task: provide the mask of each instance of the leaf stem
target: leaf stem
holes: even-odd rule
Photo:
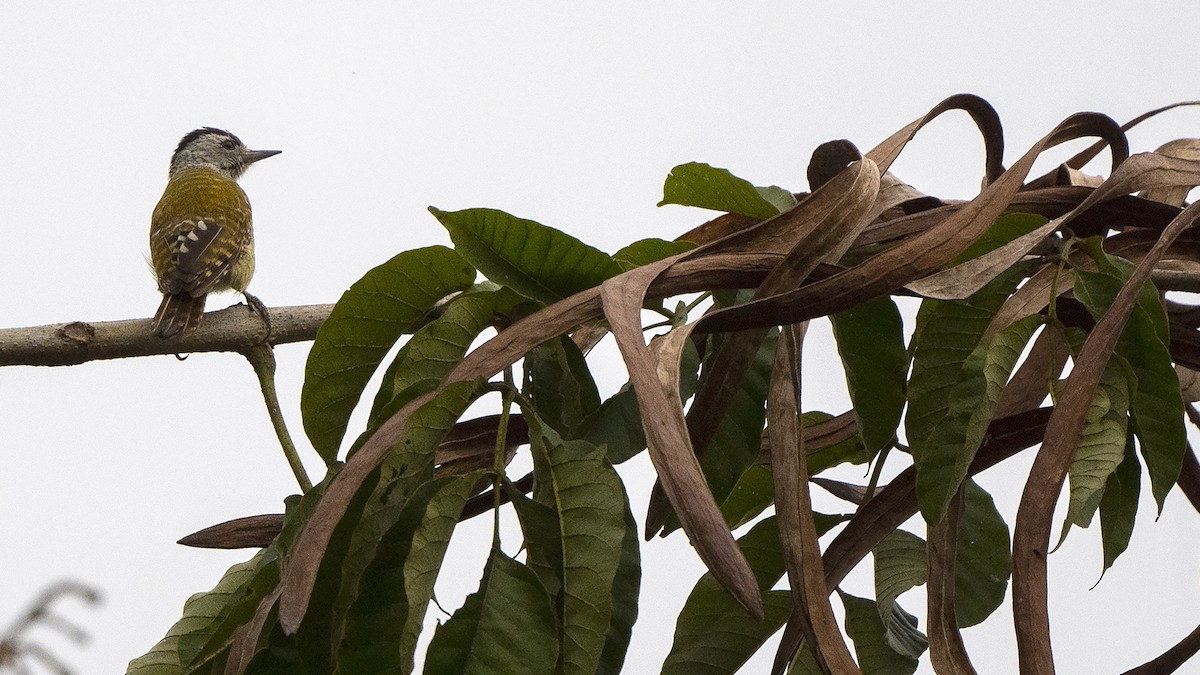
[[[864,492],[862,503],[865,504],[870,501],[876,491],[884,463],[889,453],[892,446],[888,445],[883,447],[877,456],[875,464],[869,480]]]
[[[303,466],[286,426],[278,400],[275,384],[276,362],[272,347],[268,344],[257,344],[240,352],[250,362],[257,376],[269,416],[289,465],[297,480],[302,492],[306,492],[312,488],[312,483]]]

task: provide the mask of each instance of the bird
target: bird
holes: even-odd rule
[[[203,314],[207,295],[212,292],[231,290],[241,293],[269,326],[269,317],[262,302],[246,291],[254,271],[254,251],[251,207],[245,192],[236,182],[251,164],[278,154],[280,150],[251,150],[235,135],[222,129],[202,127],[183,136],[171,158],[167,185],[152,214],[149,234],[151,263],[158,288],[163,297],[152,323],[152,334],[164,339],[187,337],[196,330]]]

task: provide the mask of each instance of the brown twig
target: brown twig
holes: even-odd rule
[[[197,332],[180,340],[164,340],[151,335],[149,318],[88,323],[80,321],[32,327],[0,329],[0,366],[21,365],[59,366],[82,364],[89,361],[143,356],[220,351],[241,352],[264,341],[264,322],[244,305],[239,304],[219,311],[208,313]],[[312,340],[332,309],[333,304],[320,304],[270,308],[271,326],[270,343],[274,345]]]

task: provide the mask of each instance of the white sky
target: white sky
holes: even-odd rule
[[[144,261],[149,214],[163,187],[169,154],[185,131],[207,125],[228,128],[254,148],[284,150],[242,180],[255,207],[258,268],[251,290],[272,305],[331,302],[363,272],[401,250],[449,241],[425,208],[495,207],[554,226],[610,252],[642,236],[672,237],[709,217],[705,211],[654,207],[670,167],[688,161],[708,161],[755,182],[801,190],[809,153],[822,141],[845,137],[867,149],[950,94],[968,90],[991,100],[1005,123],[1010,161],[1072,111],[1097,110],[1123,120],[1164,103],[1200,97],[1194,34],[1197,6],[1186,2],[1127,3],[815,2],[505,3],[340,3],[314,8],[291,3],[52,3],[6,0],[0,11],[0,327],[147,317],[159,301]],[[107,603],[96,611],[67,601],[61,609],[95,636],[83,650],[41,633],[46,643],[84,674],[116,673],[165,634],[189,594],[210,588],[228,566],[252,553],[191,550],[173,544],[181,535],[233,517],[278,511],[295,484],[277,448],[250,368],[235,355],[196,355],[182,363],[163,357],[50,369],[11,368],[0,371],[0,627],[44,584],[68,576],[101,587]],[[1063,674],[1126,669],[1156,655],[1196,625],[1199,520],[1176,491],[1158,523],[1146,502],[1130,550],[1093,592],[1100,565],[1099,527],[1075,532],[1050,562],[1055,652]],[[669,648],[675,615],[701,570],[680,534],[642,546],[647,569],[627,672],[654,672]],[[970,197],[982,175],[982,144],[961,113],[929,126],[892,169],[931,195]],[[483,519],[461,530],[438,589],[441,603],[452,609],[476,586],[490,530]],[[1015,658],[1008,605],[967,634],[968,646],[982,672],[1012,672]],[[833,358],[820,326],[811,333],[805,406],[841,413],[848,400],[822,365]],[[1155,119],[1131,135],[1135,149],[1148,150],[1171,138],[1200,135],[1200,112],[1184,110]],[[281,397],[295,436],[301,436],[298,398],[307,344],[279,348]],[[1028,459],[984,476],[1011,522]],[[623,469],[639,519],[652,477],[644,458]],[[870,596],[870,564],[851,576],[849,591]],[[610,393],[625,379],[615,365],[599,378]],[[923,615],[922,588],[901,602]],[[764,672],[772,649],[743,672]],[[315,479],[320,462],[306,451]]]

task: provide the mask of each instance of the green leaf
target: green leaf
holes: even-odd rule
[[[621,390],[604,401],[594,413],[582,421],[574,436],[598,446],[605,447],[609,461],[615,464],[619,464],[639,454],[646,449],[646,441],[642,425],[639,405],[632,387],[626,384]]]
[[[448,231],[457,251],[491,281],[510,288],[527,297],[548,305],[575,293],[593,287],[622,271],[610,256],[556,229],[497,210],[480,208],[449,212],[430,207],[430,211]]]
[[[770,590],[784,574],[785,566],[775,518],[771,517],[759,522],[737,542],[755,575],[764,601],[765,618],[761,622],[744,610],[716,581],[709,572],[704,574],[694,587],[678,616],[672,648],[662,668],[662,675],[719,675],[735,672],[783,625],[791,611],[790,592]]]
[[[918,660],[898,653],[890,647],[885,636],[885,627],[875,603],[870,600],[850,595],[839,590],[839,595],[845,610],[845,623],[846,631],[854,644],[858,662],[862,671],[871,675],[910,675],[917,670]]]
[[[356,537],[368,529],[377,535],[371,546],[352,548],[343,565],[346,570],[341,579],[342,590],[334,607],[335,628],[333,634],[337,672],[344,674],[367,673],[374,675],[405,672],[399,647],[407,619],[408,605],[405,589],[404,570],[416,530],[420,524],[431,499],[450,479],[429,481],[395,508],[376,509],[362,518],[355,533]],[[373,556],[363,564],[368,551]]]
[[[905,387],[909,362],[909,355],[904,342],[902,318],[894,301],[889,296],[883,296],[829,316],[843,365],[860,432],[867,449],[872,455],[893,441],[906,400]]]
[[[456,252],[444,247],[436,246],[404,252],[370,271],[346,291],[318,332],[307,361],[301,397],[301,409],[305,431],[317,452],[329,464],[335,460],[351,414],[367,383],[383,358],[402,333],[411,332],[437,301],[451,293],[468,287],[475,280],[475,271]]]
[[[481,471],[456,477],[436,479],[424,484],[403,505],[396,517],[383,519],[385,524],[390,522],[373,549],[374,556],[361,574],[356,575],[358,590],[346,614],[338,654],[337,672],[345,675],[358,674],[411,673],[416,636],[410,633],[415,623],[418,632],[429,600],[436,575],[454,526],[468,497],[485,473]]]
[[[637,525],[627,500],[624,507],[625,530],[622,540],[621,555],[611,590],[613,601],[611,618],[599,664],[596,670],[597,675],[616,675],[621,672],[627,653],[633,627],[638,614],[638,604],[641,579],[641,563]]]
[[[468,597],[463,605],[446,623],[439,625],[429,646],[423,672],[427,675],[493,675],[497,673],[543,675],[553,672],[558,658],[558,643],[550,597],[531,570],[493,548],[485,568],[479,589]]]
[[[552,504],[545,504],[528,497],[508,483],[506,487],[520,524],[525,541],[526,564],[537,576],[552,598],[557,599],[562,589],[562,573],[563,563],[562,538],[558,515]],[[561,615],[561,609],[555,601],[556,616]]]
[[[597,411],[601,404],[598,390],[582,353],[568,336],[561,336],[537,346],[527,354],[523,363],[525,382],[522,390],[531,401],[541,420],[548,424],[560,434],[567,435],[587,417]]]
[[[304,662],[298,646],[299,639],[295,636],[285,634],[276,619],[276,608],[272,612],[268,619],[264,633],[260,638],[259,650],[244,670],[246,675],[275,675],[279,673],[304,674],[313,672],[309,663]]]
[[[1132,431],[1127,434],[1123,459],[1114,472],[1108,476],[1099,508],[1099,512],[1104,560],[1101,576],[1110,568],[1120,554],[1126,550],[1134,528],[1141,485],[1141,467],[1136,456]]]
[[[787,671],[787,675],[827,675],[817,663],[811,651],[807,648],[801,648],[795,655]]]
[[[625,514],[626,498],[621,480],[604,459],[603,450],[582,441],[562,441],[533,417],[531,411],[523,411],[530,420],[531,445],[539,460],[535,465],[535,479],[540,475],[546,501],[554,506],[561,534],[561,567],[557,570],[562,592],[557,594],[562,624],[559,667],[560,673],[596,673],[613,611],[612,588],[621,558],[626,529]]]
[[[459,521],[462,510],[475,488],[478,474],[473,473],[458,477],[439,491],[428,504],[423,520],[413,535],[412,546],[404,565],[404,585],[408,607],[404,628],[399,650],[403,660],[401,664],[403,672],[411,674],[413,667],[413,657],[430,600],[433,596],[435,584],[454,530]]]
[[[185,672],[203,672],[203,669],[221,662],[231,642],[234,631],[240,626],[251,620],[261,600],[273,590],[279,581],[280,573],[278,554],[275,549],[263,549],[255,558],[257,564],[251,577],[235,592],[230,594],[228,604],[215,614],[211,623],[180,636],[179,644],[180,662],[185,665]]]
[[[904,530],[895,530],[882,540],[873,550],[878,617],[884,630],[885,640],[892,650],[913,659],[919,658],[927,648],[927,642],[921,634],[915,632],[915,624],[909,627],[898,621],[895,611],[898,607],[896,601],[901,594],[927,582],[926,545],[924,540]]]
[[[955,587],[957,621],[960,627],[969,627],[981,623],[997,609],[1004,599],[1011,570],[1010,539],[1007,524],[996,508],[990,495],[969,478],[963,485],[964,503],[959,524]],[[905,591],[927,582],[926,541],[904,530],[896,530],[874,548],[876,594],[880,616],[887,626],[889,643],[899,652],[915,658],[926,648],[922,643],[917,652],[907,651],[905,645],[917,647],[910,630],[895,621],[901,617],[892,615],[896,599]]]
[[[999,331],[985,344],[980,343],[981,334],[998,308],[1020,277],[1019,271],[1005,273],[966,301],[940,301],[928,312],[915,354],[907,432],[917,472],[917,495],[922,514],[928,523],[937,523],[964,479],[971,461],[983,439],[1002,391],[1026,344],[1044,320],[1040,315],[1025,316]]]
[[[1115,353],[1125,358],[1132,368],[1136,379],[1131,406],[1135,431],[1150,479],[1152,491],[1161,512],[1165,498],[1175,484],[1181,469],[1186,446],[1183,403],[1178,380],[1167,345],[1169,341],[1169,330],[1165,311],[1152,283],[1146,283],[1118,341]],[[1110,305],[1132,269],[1128,262],[1105,254],[1097,248],[1099,244],[1089,241],[1088,245],[1102,272],[1077,271],[1075,295],[1095,317],[1099,318]]]
[[[308,607],[300,626],[294,635],[288,636],[281,635],[273,637],[280,645],[287,647],[288,657],[293,646],[307,668],[319,672],[328,672],[333,668],[334,646],[331,639],[339,618],[335,616],[336,605],[338,601],[344,565],[353,542],[353,537],[377,483],[380,472],[377,468],[364,481],[359,490],[350,501],[342,518],[334,529],[330,539],[323,552]],[[281,672],[305,672],[292,669]]]
[[[749,523],[774,503],[773,472],[767,464],[752,464],[743,473],[726,498],[719,506],[726,522],[732,530]]]
[[[623,271],[627,271],[692,249],[696,246],[693,242],[683,241],[670,241],[654,238],[649,238],[636,241],[622,248],[612,256]]]
[[[675,204],[740,214],[763,220],[770,218],[780,213],[780,209],[749,182],[732,175],[728,170],[714,167],[707,164],[694,162],[676,166],[665,180],[663,200],[657,205]]]
[[[407,592],[403,577],[408,573],[407,560],[412,542],[435,498],[448,482],[433,480],[435,450],[480,391],[476,382],[456,382],[444,388],[438,395],[413,412],[401,437],[377,469],[378,481],[362,488],[370,494],[362,506],[338,560],[334,596],[329,601],[329,642],[339,651],[337,658],[348,672],[367,672],[376,649],[390,650],[400,670],[411,669],[412,653],[403,651],[407,635],[409,610],[420,612],[422,618],[431,590],[422,589],[414,594]],[[439,564],[445,541],[415,555],[426,564]],[[471,488],[481,475],[471,474],[470,486],[457,485],[455,494]]]
[[[376,427],[414,398],[434,389],[461,360],[478,335],[493,324],[497,314],[510,309],[520,302],[521,298],[507,289],[468,291],[456,297],[446,305],[440,316],[418,329],[400,349],[385,372],[371,410],[368,427]]]
[[[966,300],[926,300],[922,302],[913,339],[913,358],[912,373],[908,387],[909,409],[905,419],[906,436],[911,444],[928,437],[946,414],[954,387],[966,361],[979,345],[981,336],[1004,301],[1020,279],[1010,274],[1000,276]]]
[[[1007,524],[995,506],[991,495],[969,478],[964,484],[963,510],[959,520],[958,537],[958,549],[956,555],[955,606],[958,626],[965,628],[982,623],[1003,603],[1011,570],[1011,552],[1010,537]]]
[[[177,675],[182,672],[181,664],[186,663],[181,652],[181,638],[192,634],[203,640],[203,634],[218,625],[253,579],[265,552],[261,552],[252,559],[230,567],[213,589],[207,592],[193,595],[185,602],[181,619],[170,628],[165,636],[146,654],[130,662],[127,669],[127,675]],[[187,650],[194,655],[194,647]]]
[[[1062,535],[1063,539],[1071,525],[1088,527],[1100,503],[1107,479],[1122,461],[1126,446],[1133,374],[1126,359],[1114,354],[1106,368],[1086,415],[1077,450],[1070,467],[1070,499]]]
[[[769,202],[781,213],[789,210],[797,204],[796,198],[792,192],[783,188],[776,186],[764,186],[755,188],[763,198]]]

